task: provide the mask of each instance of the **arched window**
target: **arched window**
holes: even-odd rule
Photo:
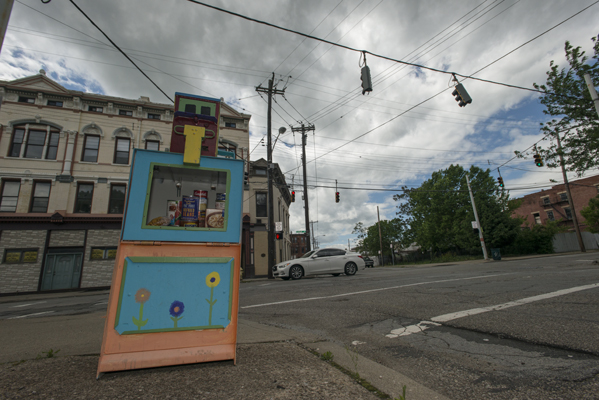
[[[27,120],[15,121],[10,124],[12,129],[12,136],[7,157],[38,159],[56,160],[59,140],[62,127],[56,124],[38,119],[36,120]]]

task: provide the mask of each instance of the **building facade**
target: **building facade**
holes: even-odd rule
[[[248,237],[243,241],[249,245],[244,246],[244,255],[245,261],[244,278],[264,277],[268,275],[268,209],[267,204],[268,194],[267,161],[263,159],[250,162],[249,177],[249,200],[250,214],[247,220],[244,220],[244,234]],[[291,247],[289,221],[289,208],[291,201],[291,195],[283,175],[277,163],[273,167],[273,214],[274,222],[282,222],[283,234],[282,240],[275,240],[275,263],[281,262],[291,258]]]
[[[308,237],[304,232],[299,234],[290,234],[291,242],[291,259],[299,258],[308,251],[309,246],[308,245]]]
[[[0,81],[0,294],[51,290],[109,287],[119,240],[133,150],[137,148],[169,152],[174,106],[151,102],[147,96],[134,100],[68,90],[47,77],[43,69],[40,74],[12,81]],[[236,157],[249,161],[249,115],[239,113],[221,100],[220,133],[219,148],[234,153]],[[249,188],[244,191],[244,215],[250,215]]]
[[[537,224],[545,225],[549,221],[560,221],[560,224],[567,226],[570,230],[574,230],[574,226],[572,218],[572,211],[569,204],[566,189],[564,184],[556,185],[549,189],[527,195],[517,200],[521,201],[520,205],[512,214],[513,217],[519,217],[523,219],[522,227],[530,227]],[[577,218],[579,225],[583,231],[586,227],[585,220],[580,213],[581,209],[587,206],[590,199],[599,194],[599,176],[592,176],[594,177],[584,178],[570,182],[570,190],[573,200]]]

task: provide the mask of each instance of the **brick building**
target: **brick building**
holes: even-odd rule
[[[545,224],[549,221],[561,220],[562,224],[573,230],[572,213],[569,204],[565,186],[564,184],[554,186],[550,189],[530,194],[518,199],[522,201],[521,205],[513,213],[514,217],[520,217],[524,219],[522,227],[529,227],[535,224]],[[594,176],[577,180],[570,182],[570,191],[574,201],[574,206],[579,225],[583,231],[586,227],[585,220],[580,214],[580,210],[588,205],[590,199],[599,194],[599,176]]]
[[[132,157],[134,148],[169,151],[174,105],[151,102],[146,96],[135,100],[69,90],[47,77],[43,69],[40,74],[11,81],[0,81],[0,294],[52,290],[107,287],[111,284],[114,261],[119,240]],[[226,150],[237,158],[249,161],[249,115],[239,113],[221,100],[219,149]],[[243,219],[250,219],[249,190],[247,186],[244,190]]]
[[[308,242],[309,238],[304,232],[299,234],[291,234],[291,259],[299,258],[308,251]]]

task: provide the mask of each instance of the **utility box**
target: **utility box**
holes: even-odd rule
[[[500,249],[498,248],[491,248],[491,253],[493,260],[499,261],[500,259],[501,261],[501,256]]]

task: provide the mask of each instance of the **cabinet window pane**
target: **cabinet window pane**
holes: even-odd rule
[[[14,132],[10,150],[9,155],[11,157],[18,157],[20,156],[21,148],[23,141],[25,130],[23,129],[15,129]]]
[[[115,149],[114,164],[129,164],[129,157],[130,139],[122,138],[117,138],[116,141]]]
[[[20,181],[5,181],[3,185],[2,196],[0,203],[0,212],[15,212],[16,210],[18,198],[20,187]]]
[[[100,138],[99,136],[94,136],[86,135],[85,140],[83,154],[82,161],[91,162],[97,162],[98,157],[98,153]]]
[[[91,206],[92,202],[94,185],[92,184],[79,184],[78,188],[76,201],[74,213],[91,213]]]

